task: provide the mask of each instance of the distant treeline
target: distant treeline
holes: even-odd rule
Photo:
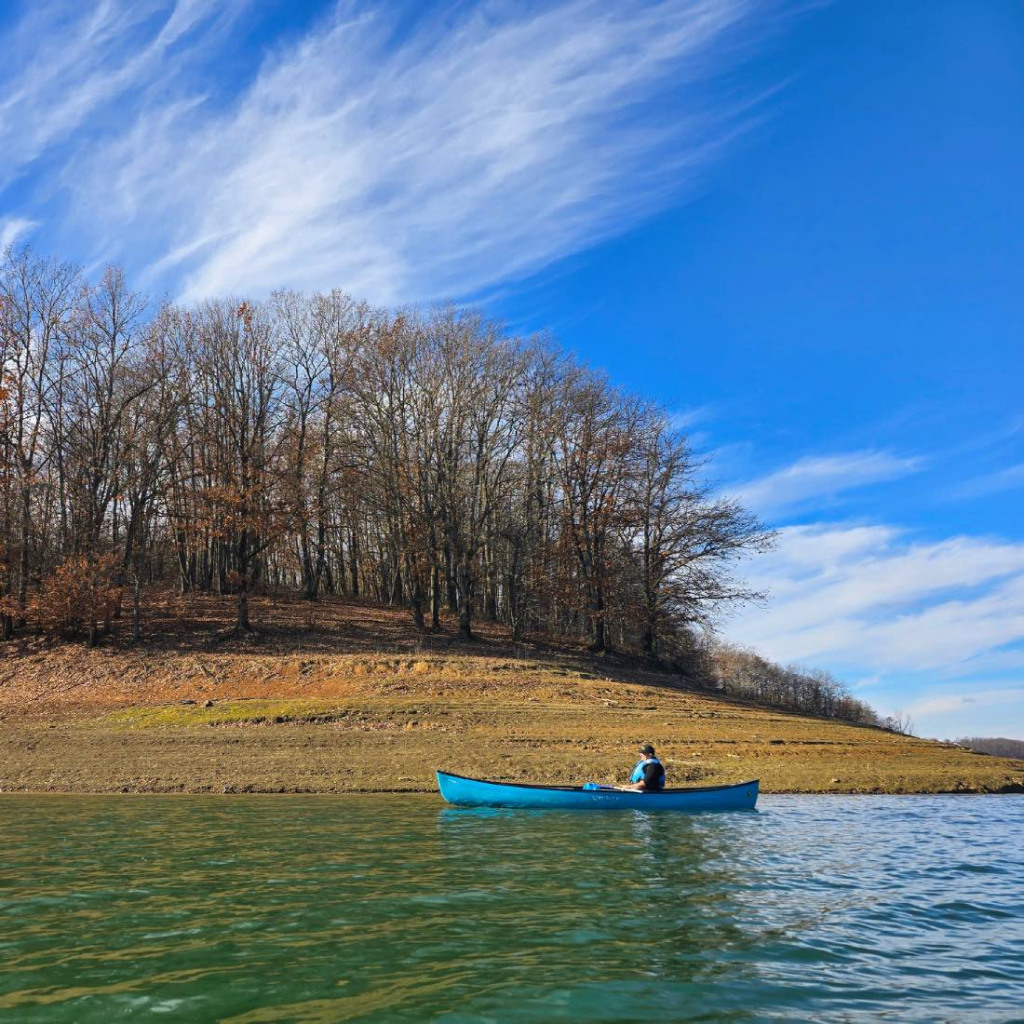
[[[1024,740],[1020,740],[998,737],[965,737],[954,740],[957,744],[980,753],[1024,760]]]
[[[698,460],[664,408],[621,389],[542,338],[514,338],[476,312],[449,306],[392,313],[337,293],[308,295],[280,291],[264,301],[225,300],[154,308],[113,268],[90,281],[75,267],[22,250],[4,253],[0,276],[0,634],[6,639],[25,627],[88,635],[93,643],[140,584],[161,581],[185,591],[237,595],[237,626],[250,629],[248,596],[263,586],[291,587],[313,601],[323,593],[363,596],[407,607],[419,628],[431,629],[449,609],[468,638],[478,616],[507,624],[515,637],[536,630],[664,657],[723,605],[750,596],[733,571],[740,556],[764,548],[771,537],[751,513],[702,485]],[[821,707],[840,707],[823,688]]]
[[[749,651],[719,644],[707,650],[703,675],[717,691],[761,704],[805,714],[839,719],[857,724],[875,726],[899,733],[909,733],[912,729],[909,719],[898,713],[890,718],[883,719],[866,703],[852,696],[844,684],[825,671],[780,665]]]

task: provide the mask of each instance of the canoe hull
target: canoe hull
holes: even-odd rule
[[[692,812],[754,810],[760,783],[756,780],[735,785],[681,789],[668,789],[660,793],[650,793],[609,790],[587,790],[577,787],[549,787],[502,783],[467,778],[438,771],[437,778],[442,798],[457,806],[496,807],[534,809],[626,810]]]

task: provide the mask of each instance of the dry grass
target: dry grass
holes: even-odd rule
[[[170,604],[164,619],[152,615],[148,642],[136,649],[120,638],[97,650],[24,640],[4,657],[0,675],[0,789],[75,792],[323,792],[433,789],[435,767],[505,780],[560,782],[624,779],[640,741],[651,740],[667,762],[672,784],[728,782],[758,777],[770,792],[876,792],[1024,791],[1024,762],[988,757],[941,744],[765,709],[696,692],[680,680],[625,661],[590,658],[578,649],[535,644],[514,646],[494,628],[476,644],[460,645],[450,632],[425,641],[410,628],[403,613],[361,604],[330,602],[311,610],[300,602],[262,602],[255,612],[268,629],[257,639],[224,634],[230,604],[209,599],[194,604],[189,628],[176,625]],[[319,617],[307,630],[303,615]]]

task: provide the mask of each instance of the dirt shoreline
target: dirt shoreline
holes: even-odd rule
[[[708,785],[760,778],[763,793],[977,793],[1024,792],[1024,762],[976,754],[951,745],[746,705],[684,690],[599,679],[556,677],[557,693],[542,668],[527,682],[525,666],[500,683],[498,665],[464,664],[461,683],[447,665],[444,686],[427,671],[415,687],[386,672],[350,679],[342,688],[338,672],[311,680],[316,697],[205,696],[205,688],[176,702],[146,700],[112,705],[87,702],[36,705],[31,715],[9,716],[0,724],[0,792],[125,793],[328,793],[433,792],[435,768],[496,780],[558,784],[625,781],[639,742],[654,741],[667,767],[671,786]],[[329,694],[326,679],[349,692]],[[245,689],[222,681],[217,690]]]
[[[554,784],[622,781],[631,752],[627,743],[615,763],[585,771],[543,756],[519,760],[510,757],[499,764],[493,755],[463,763],[451,758],[431,758],[427,767],[422,749],[404,749],[400,743],[389,747],[383,759],[376,748],[348,748],[339,758],[307,757],[309,745],[323,746],[312,729],[307,742],[295,743],[294,735],[232,745],[229,749],[191,737],[162,734],[129,744],[121,733],[61,735],[49,739],[31,731],[6,731],[0,762],[0,793],[99,794],[436,794],[432,766],[444,767],[474,776],[509,781]],[[1024,765],[995,759],[982,765],[922,758],[909,750],[904,756],[852,769],[836,760],[788,758],[785,763],[754,763],[745,757],[738,763],[703,763],[699,774],[686,756],[665,755],[671,786],[728,784],[759,777],[763,794],[923,795],[928,794],[1024,794]],[[396,782],[388,777],[395,763],[417,774]]]
[[[268,604],[256,611],[274,627],[260,636],[223,639],[223,608],[202,603],[188,629],[158,635],[152,622],[148,641],[136,647],[117,637],[99,649],[25,641],[7,648],[0,662],[0,793],[436,793],[434,769],[505,781],[566,784],[625,781],[640,742],[653,742],[668,768],[670,786],[726,784],[759,778],[763,793],[939,794],[1024,792],[1024,761],[975,754],[956,746],[768,708],[709,693],[691,682],[628,659],[598,658],[569,647],[512,644],[497,631],[473,644],[415,634],[403,612],[350,604],[314,610],[326,619],[300,630],[297,617],[312,615],[308,606]]]

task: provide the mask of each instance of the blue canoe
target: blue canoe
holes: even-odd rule
[[[659,793],[576,787],[542,786],[478,780],[436,771],[441,796],[454,805],[539,809],[559,809],[673,811],[693,812],[751,810],[755,807],[759,789],[759,779],[731,785],[665,790]]]

